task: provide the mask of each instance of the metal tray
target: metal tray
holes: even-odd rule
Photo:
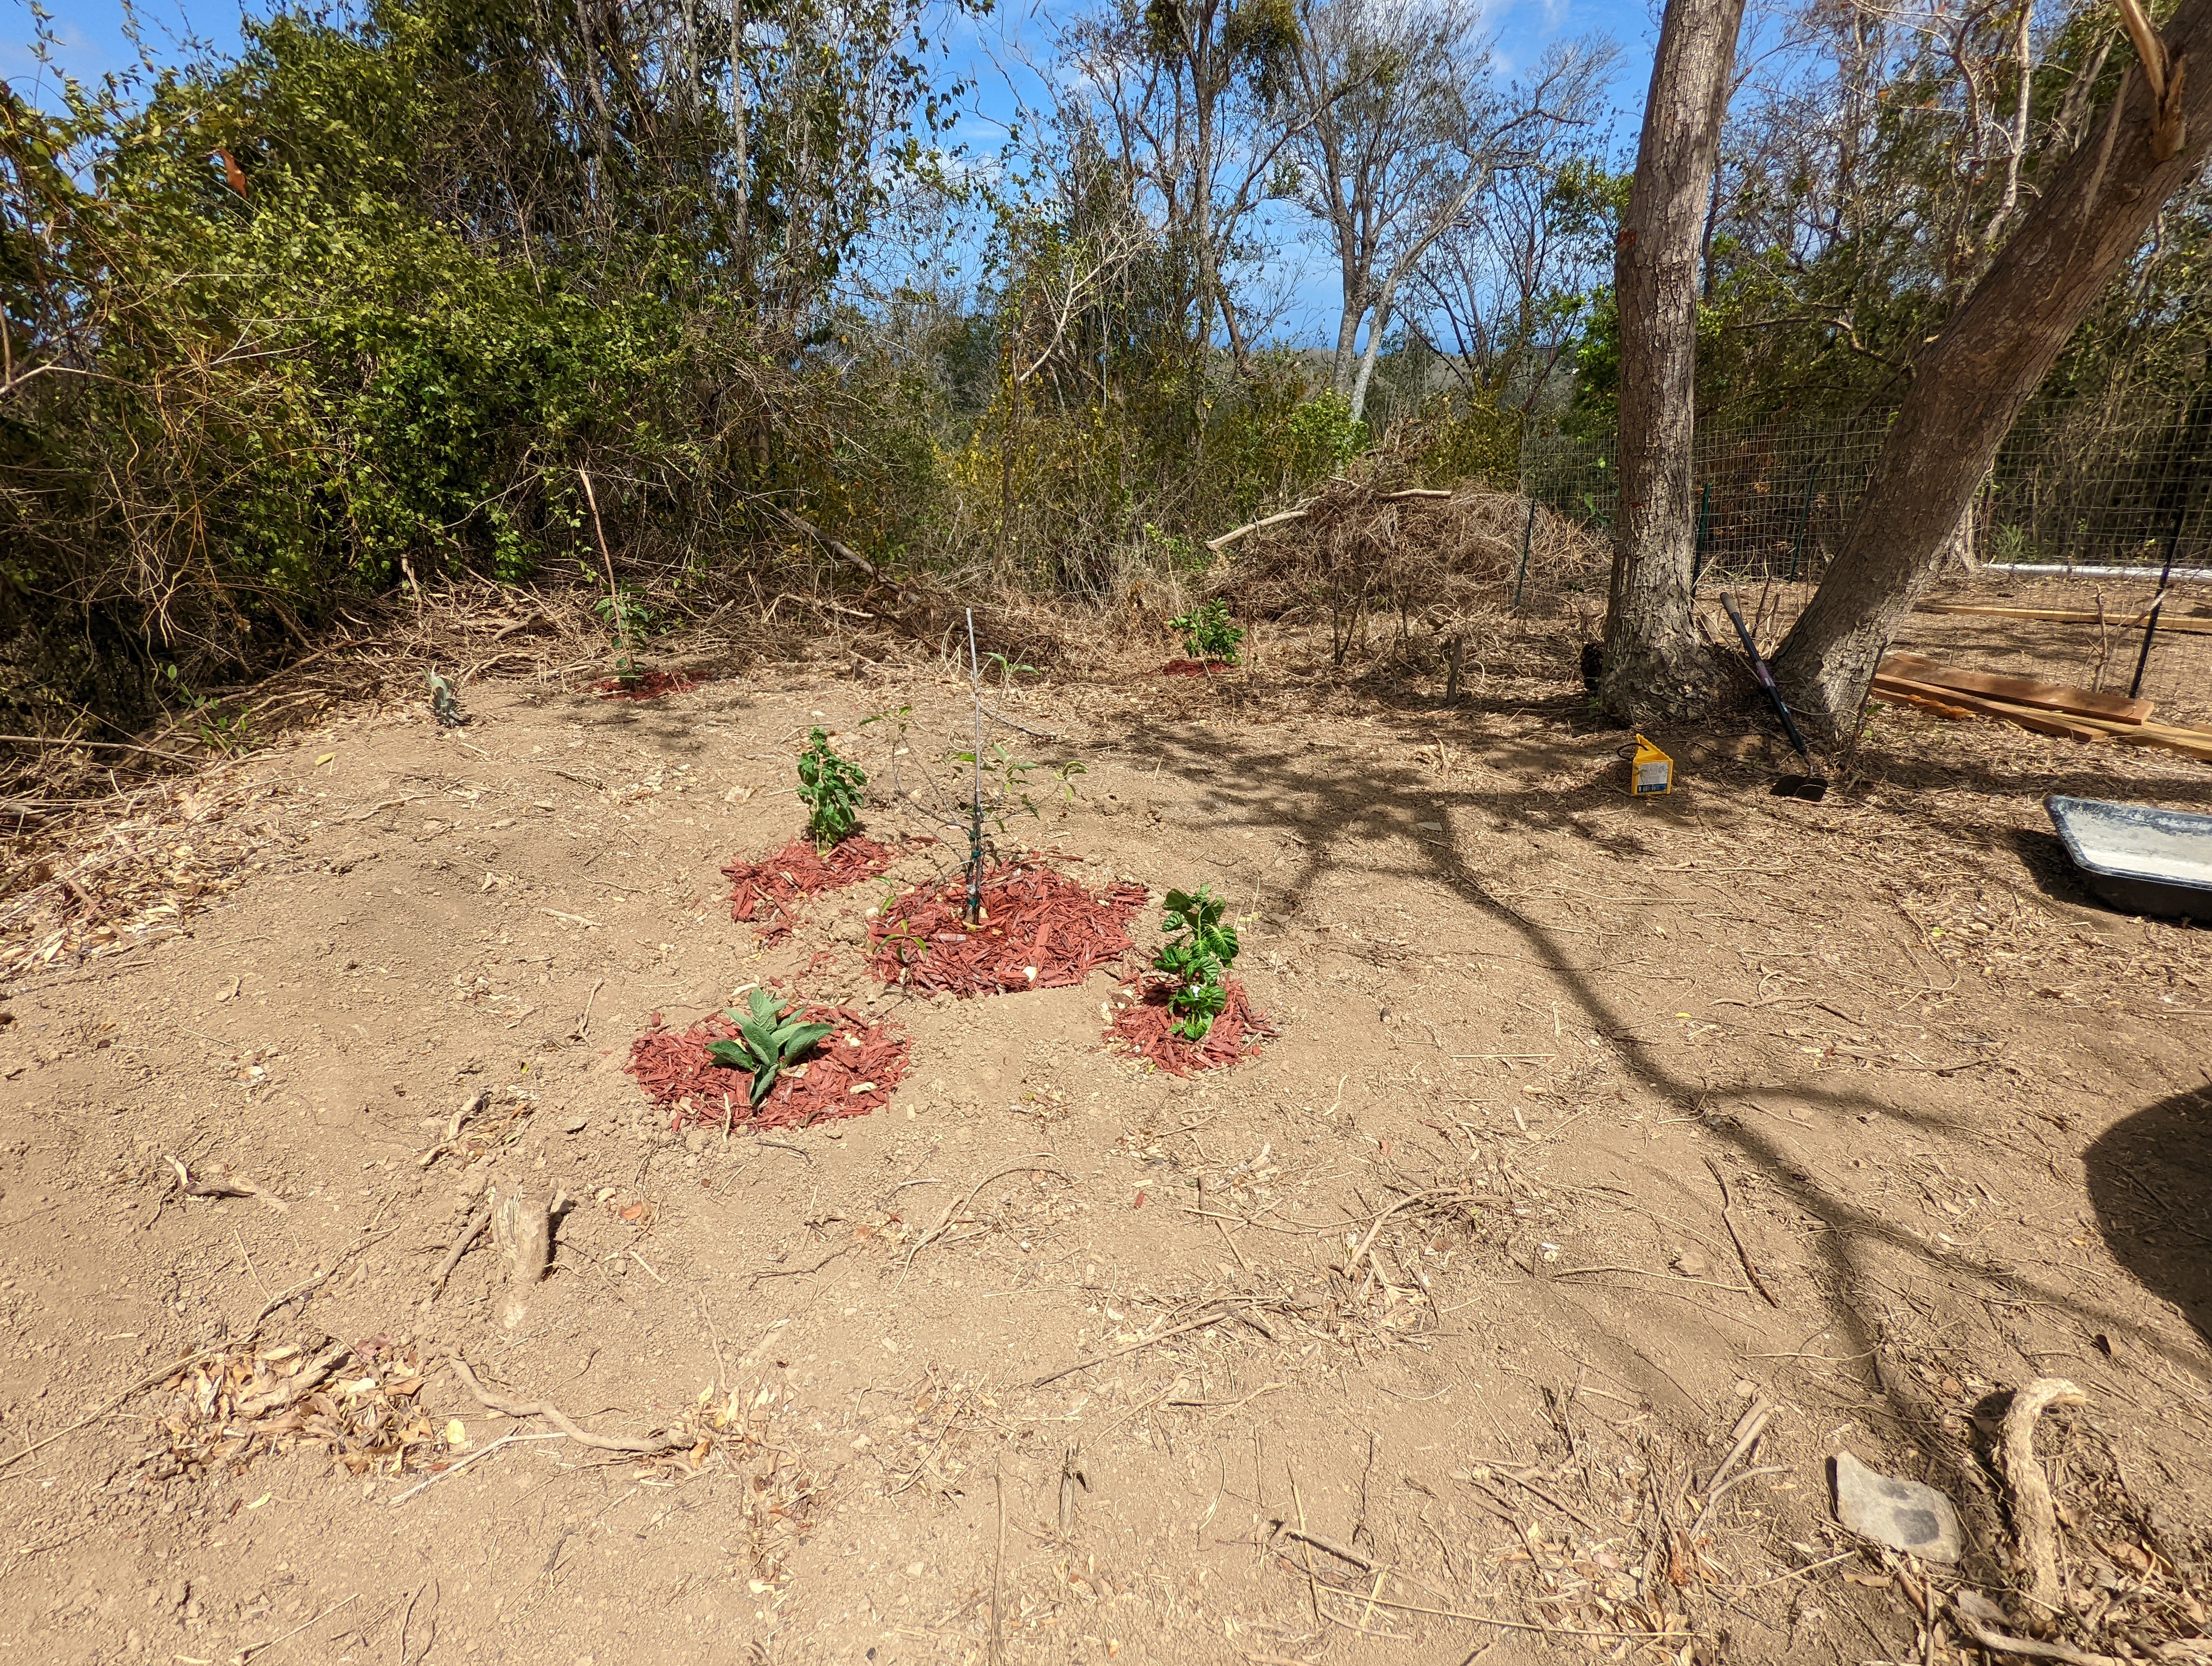
[[[2046,810],[2070,857],[2081,870],[2090,889],[2106,903],[2133,915],[2179,915],[2212,924],[2212,815],[2170,811],[2147,806],[2054,795],[2046,800]]]

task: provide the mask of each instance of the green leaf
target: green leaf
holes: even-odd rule
[[[796,1058],[835,1031],[836,1025],[828,1024],[810,1024],[790,1026],[775,1033],[776,1050],[780,1060],[787,1061]]]

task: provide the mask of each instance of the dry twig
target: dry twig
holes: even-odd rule
[[[548,1401],[523,1401],[486,1390],[463,1359],[456,1353],[447,1361],[455,1375],[480,1403],[512,1418],[542,1417],[568,1438],[585,1446],[599,1450],[654,1456],[675,1450],[684,1443],[669,1436],[635,1439],[595,1434],[580,1427]]]

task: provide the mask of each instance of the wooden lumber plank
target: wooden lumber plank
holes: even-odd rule
[[[2087,742],[2106,739],[2112,726],[1959,691],[1905,678],[1876,675],[1875,689],[1940,701],[1981,714],[2000,718],[2033,731]]]
[[[1954,669],[1923,655],[1899,653],[1884,658],[1879,673],[2021,704],[2127,724],[2139,724],[2148,720],[2154,707],[2150,701],[2100,693],[2030,677]]]
[[[2201,761],[2212,762],[2212,732],[2160,725],[2128,724],[2088,717],[2075,717],[1910,681],[1877,675],[1874,686],[1876,695],[1927,708],[1946,704],[1973,714],[1989,716],[2038,732],[2090,743],[2107,741],[2166,750]]]
[[[1889,703],[1917,708],[1951,721],[1971,719],[1977,714],[1964,707],[1948,703],[1937,698],[1886,688],[1877,682],[1873,690],[1874,697]]]
[[[1946,615],[1960,615],[2072,623],[2097,623],[2100,617],[2094,611],[2069,609],[2039,609],[1955,603],[1923,601],[1916,605],[1915,611]],[[2169,610],[2161,613],[2158,632],[2212,635],[2212,618],[2176,615]],[[2102,621],[2108,628],[2124,630],[2142,629],[2148,618],[2148,611],[2124,617],[2106,614]]]
[[[2163,749],[2203,762],[2212,763],[2212,733],[2196,732],[2186,733],[2137,729],[2113,733],[2111,739],[2122,744]]]

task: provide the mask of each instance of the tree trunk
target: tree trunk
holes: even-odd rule
[[[1386,329],[1394,305],[1399,276],[1394,271],[1376,297],[1369,327],[1368,337],[1349,395],[1351,420],[1363,421],[1364,404]]]
[[[1331,386],[1334,392],[1349,396],[1358,351],[1358,330],[1366,306],[1365,297],[1358,293],[1357,278],[1347,262],[1343,280],[1344,301],[1341,307],[1339,335],[1332,362]]]
[[[1698,267],[1744,0],[1668,0],[1662,26],[1629,206],[1617,243],[1615,285],[1620,329],[1617,513],[1601,700],[1625,719],[1687,714],[1710,696],[1711,672],[1691,605],[1694,535],[1692,485]]]
[[[2051,179],[1990,267],[1915,366],[1912,383],[1889,432],[1873,480],[1850,520],[1838,559],[1774,659],[1774,672],[1796,708],[1830,735],[1850,723],[1897,628],[1941,567],[1948,543],[2011,426],[2072,333],[2141,242],[2167,198],[2198,177],[2212,149],[2212,0],[2185,0],[2154,49],[2165,100],[2154,96],[2140,61],[2124,77],[2118,97]],[[2183,58],[2204,66],[2203,73],[2181,74]]]

